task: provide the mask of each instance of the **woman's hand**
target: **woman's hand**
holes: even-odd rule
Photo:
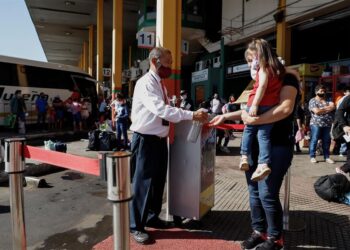
[[[241,118],[245,125],[253,125],[254,123],[257,119],[257,117],[253,117],[248,114],[245,110],[242,110]]]
[[[225,119],[226,120],[224,116],[225,115],[218,115],[216,116],[210,121],[208,125],[209,127],[213,127],[221,124],[224,123]]]

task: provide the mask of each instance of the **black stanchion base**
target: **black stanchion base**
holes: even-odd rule
[[[304,220],[301,218],[291,217],[293,218],[290,218],[288,227],[287,229],[285,224],[284,227],[284,231],[289,232],[295,232],[304,231],[306,229],[306,225]]]

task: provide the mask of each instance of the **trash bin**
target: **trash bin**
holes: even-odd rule
[[[214,169],[215,165],[216,143],[216,130],[205,126],[204,125],[198,139],[196,142],[188,142],[187,137],[192,125],[192,121],[183,121],[175,125],[175,138],[174,143],[170,145],[169,187],[169,212],[171,215],[194,219],[201,219],[214,205],[214,182],[215,174]]]

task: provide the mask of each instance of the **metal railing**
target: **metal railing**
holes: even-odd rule
[[[129,223],[129,206],[128,202],[132,199],[130,179],[130,158],[131,154],[128,152],[103,152],[99,153],[99,160],[82,157],[28,146],[26,146],[24,138],[12,138],[4,140],[5,152],[5,170],[9,176],[10,198],[12,229],[12,248],[15,250],[23,250],[27,249],[26,241],[25,212],[24,207],[23,182],[25,167],[25,158],[33,159],[37,161],[54,165],[98,176],[107,181],[107,199],[113,203],[113,226],[114,250],[130,250]]]

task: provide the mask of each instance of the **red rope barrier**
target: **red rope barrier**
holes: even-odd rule
[[[66,168],[88,174],[99,176],[100,174],[99,163],[98,159],[93,159],[74,155],[53,151],[51,151],[31,146],[24,146],[24,154],[25,158],[26,158],[57,166],[60,167]]]
[[[218,129],[227,130],[225,129],[232,130],[243,131],[245,126],[244,124],[222,124],[215,127]]]
[[[230,130],[243,131],[245,126],[244,124],[221,124],[214,127],[217,129],[226,130]],[[204,126],[208,127],[208,124],[204,124]]]

